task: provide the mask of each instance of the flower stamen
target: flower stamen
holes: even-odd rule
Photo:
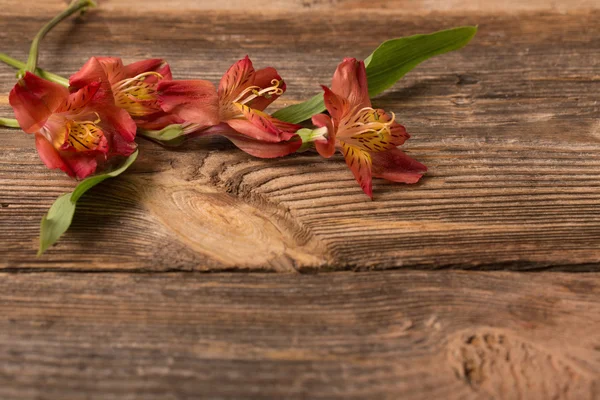
[[[101,119],[98,113],[97,112],[93,112],[96,116],[97,117],[96,120],[92,121],[79,121],[76,123],[85,124],[90,124],[94,125],[100,123],[101,121]]]
[[[157,89],[157,83],[147,83],[146,78],[152,76],[162,80],[163,76],[157,72],[149,71],[140,74],[132,78],[122,80],[113,86],[113,92],[115,100],[115,104],[119,107],[125,109],[131,116],[138,117],[148,115],[159,110]]]
[[[243,90],[236,98],[232,103],[238,103],[244,105],[248,103],[258,97],[262,97],[269,98],[274,95],[278,96],[282,95],[284,91],[280,86],[282,85],[283,81],[276,79],[271,80],[271,86],[262,89],[258,86],[250,86]],[[247,97],[245,96],[250,95]]]
[[[380,120],[379,114],[373,108],[367,107],[360,110],[357,114],[358,116],[352,124],[343,131],[345,137],[353,137],[368,133],[377,133],[377,134],[381,140],[387,135],[391,135],[391,128],[395,120],[395,114],[391,111],[392,118],[388,121],[384,122]],[[366,122],[360,122],[362,121],[368,121]]]
[[[163,79],[163,77],[160,73],[153,71],[149,71],[136,75],[135,77],[122,80],[116,83],[113,87],[113,91],[119,91],[125,87],[133,86],[131,84],[139,83],[143,82],[149,76],[155,76],[159,79]]]
[[[66,125],[67,141],[69,145],[77,151],[89,151],[96,150],[105,151],[107,145],[106,140],[102,141],[104,136],[102,130],[96,125],[102,120],[96,112],[97,119],[94,121],[87,120],[81,121],[68,120]]]

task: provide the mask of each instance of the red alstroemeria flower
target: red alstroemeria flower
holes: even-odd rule
[[[116,106],[125,110],[129,113],[139,127],[146,129],[160,129],[170,124],[182,122],[182,120],[173,115],[169,115],[162,111],[158,99],[157,87],[159,82],[172,80],[172,76],[169,65],[161,59],[148,59],[125,65],[120,58],[112,57],[91,57],[79,71],[70,77],[69,81],[71,89],[78,89],[98,81],[102,91],[106,93],[106,98],[112,98]]]
[[[284,93],[286,87],[284,82],[275,69],[270,67],[255,71],[248,56],[232,65],[222,78],[217,91],[205,81],[196,80],[186,81],[162,81],[158,84],[159,100],[164,111],[175,115],[186,121],[185,127],[186,133],[198,133],[202,135],[217,134],[224,135],[244,151],[259,157],[277,157],[295,152],[302,145],[295,133],[301,126],[281,121],[264,112],[264,109]]]
[[[327,138],[315,140],[315,147],[322,156],[329,158],[335,153],[336,149],[340,150],[358,182],[365,193],[372,198],[372,176],[384,178],[395,182],[416,183],[427,170],[426,166],[411,158],[398,149],[409,137],[404,127],[396,122],[394,114],[388,115],[384,110],[372,108],[368,92],[366,72],[364,62],[351,58],[346,58],[337,68],[333,77],[331,89],[323,86],[325,104],[330,116],[323,114],[316,115],[311,119],[316,126],[327,128]]]
[[[72,93],[66,88],[27,72],[25,76],[17,83],[10,93],[9,100],[21,128],[26,132],[35,134],[36,145],[40,158],[51,169],[61,169],[69,175],[81,179],[94,173],[99,163],[104,163],[111,157],[117,155],[128,156],[137,148],[134,142],[136,130],[135,123],[126,111],[115,106],[110,102],[103,99],[99,82],[91,83]]]

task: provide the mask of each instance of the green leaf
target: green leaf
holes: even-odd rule
[[[314,115],[319,113],[325,110],[325,107],[322,93],[313,96],[311,99],[301,103],[292,105],[279,110],[273,114],[274,117],[280,120],[292,123],[298,123],[308,119]]]
[[[46,215],[42,218],[40,232],[40,246],[38,252],[38,257],[46,251],[48,247],[55,243],[59,238],[70,226],[75,210],[76,204],[71,201],[71,197],[72,193],[66,193],[57,198]]]
[[[418,35],[402,38],[389,40],[381,44],[365,61],[369,91],[371,98],[392,86],[407,73],[422,62],[434,56],[457,50],[467,45],[477,32],[477,26],[466,26],[423,35]]]
[[[187,138],[186,132],[181,124],[171,124],[160,130],[150,130],[138,129],[137,134],[160,144],[164,146],[176,147],[183,143]]]
[[[120,168],[107,173],[90,177],[85,179],[79,183],[73,192],[67,193],[60,196],[53,204],[46,215],[42,218],[40,232],[40,246],[38,252],[38,256],[42,255],[47,249],[57,241],[60,237],[70,227],[75,211],[77,202],[85,192],[106,179],[118,176],[127,169],[134,162],[138,154],[138,150],[130,156]]]
[[[466,26],[427,34],[422,34],[385,41],[369,56],[365,60],[369,89],[369,95],[372,97],[392,86],[407,73],[420,63],[432,57],[462,48],[473,38],[477,31],[477,26]],[[289,106],[274,113],[273,116],[286,122],[297,123],[301,122],[320,112],[325,110],[322,94],[318,94],[305,102]]]

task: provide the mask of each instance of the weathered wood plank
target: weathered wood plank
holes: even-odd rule
[[[274,10],[309,11],[362,11],[367,10],[371,13],[381,12],[385,13],[401,11],[403,15],[436,12],[456,13],[475,12],[514,13],[540,11],[562,12],[585,11],[600,8],[598,2],[594,0],[579,0],[575,2],[568,0],[557,0],[550,2],[542,0],[530,0],[526,2],[518,0],[506,0],[502,2],[474,0],[333,0],[231,0],[217,2],[210,0],[172,0],[167,3],[161,0],[145,0],[143,5],[135,1],[113,0],[102,0],[100,4],[102,9],[110,12],[149,13],[181,12],[182,10],[225,11],[233,11],[246,10],[270,12]],[[36,4],[15,2],[8,0],[2,0],[4,14],[22,15],[26,13],[38,14],[42,12],[58,13],[67,1],[53,0]]]
[[[301,276],[286,274],[69,274],[62,273],[0,274],[0,398],[5,399],[213,399],[468,399],[596,399],[600,397],[600,282],[598,275],[547,273],[525,275],[505,272],[414,272],[342,273]]]
[[[379,43],[388,38],[467,24],[480,24],[480,33],[466,49],[426,62],[375,103],[395,112],[412,135],[405,149],[431,169],[421,184],[411,186],[375,181],[373,203],[363,195],[339,156],[327,161],[309,153],[279,160],[257,160],[242,153],[223,140],[202,140],[174,152],[150,143],[140,142],[141,156],[131,173],[94,191],[81,202],[72,231],[42,258],[35,258],[39,220],[56,196],[74,186],[70,180],[43,167],[32,146],[31,138],[17,131],[0,131],[0,269],[121,269],[276,270],[420,268],[481,268],[597,270],[600,259],[600,136],[598,94],[600,90],[600,12],[492,14],[488,13],[404,15],[402,9],[373,13],[329,10],[325,13],[285,10],[252,13],[173,9],[157,14],[153,8],[110,13],[102,8],[87,15],[85,23],[65,23],[47,37],[41,57],[41,66],[68,76],[91,55],[116,55],[132,61],[146,57],[164,57],[170,62],[177,78],[205,78],[215,82],[232,62],[249,53],[258,66],[276,65],[290,88],[280,105],[295,103],[319,91],[318,84],[327,84],[335,66],[344,56],[365,57]],[[48,2],[54,5],[29,11],[21,18],[1,16],[3,52],[24,59],[35,29],[53,14],[59,2]],[[0,93],[9,93],[15,71],[0,65]],[[0,113],[10,113],[6,97],[1,98]]]

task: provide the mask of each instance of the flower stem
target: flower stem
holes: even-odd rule
[[[295,152],[303,152],[313,148],[314,146],[314,142],[318,140],[325,139],[327,135],[328,131],[326,127],[322,127],[314,129],[302,128],[295,133],[300,137],[302,141],[302,146]]]
[[[39,52],[38,49],[41,41],[50,30],[63,20],[80,10],[90,7],[97,6],[93,0],[73,0],[67,8],[56,16],[44,26],[41,29],[35,37],[31,45],[28,59],[24,70],[35,74],[37,66],[38,56]]]
[[[8,118],[0,118],[0,126],[4,127],[15,128],[20,128],[20,126],[17,120],[16,119]]]
[[[36,68],[35,74],[45,79],[62,85],[68,88],[69,83],[68,79],[61,76],[46,71],[40,68]],[[3,62],[8,65],[21,70],[25,69],[26,64],[7,55],[3,53],[0,53],[0,62]]]

